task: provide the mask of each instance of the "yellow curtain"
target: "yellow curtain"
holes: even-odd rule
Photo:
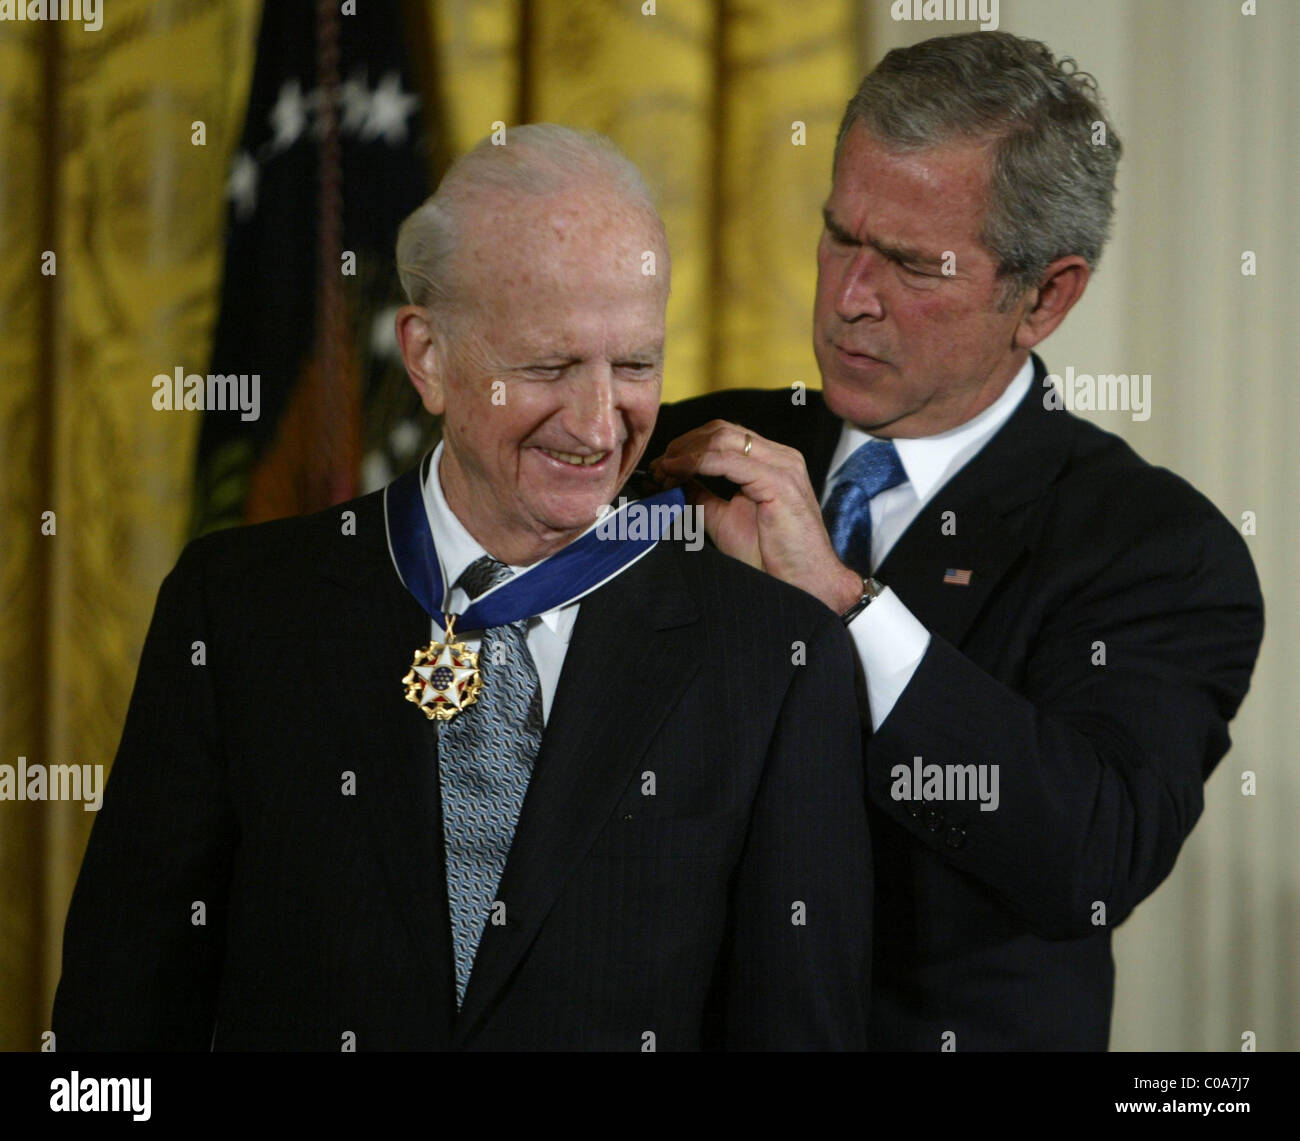
[[[152,410],[152,376],[208,357],[216,314],[227,164],[240,132],[255,48],[259,0],[227,0],[222,5],[115,0],[99,32],[58,24],[0,24],[0,399],[0,599],[0,763],[111,764],[157,586],[179,552],[186,519],[197,418]],[[448,152],[461,153],[500,122],[554,121],[601,130],[622,146],[657,190],[674,255],[664,400],[733,385],[778,386],[818,380],[809,340],[819,208],[827,189],[835,126],[857,76],[852,0],[810,0],[797,4],[725,0],[441,0],[429,21]],[[76,804],[0,801],[0,1049],[40,1049],[57,980],[62,923],[93,816]]]
[[[207,357],[218,297],[227,163],[241,129],[260,5],[254,0],[229,0],[221,5],[115,0],[97,32],[72,22],[0,23],[0,217],[5,255],[0,264],[0,458],[3,535],[0,558],[0,763],[111,765],[157,587],[178,553],[185,526],[197,417],[153,411],[152,376]],[[0,1050],[39,1050],[49,1023],[64,917],[93,816],[81,804],[0,800]]]

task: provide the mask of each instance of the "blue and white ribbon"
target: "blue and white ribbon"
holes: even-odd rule
[[[625,502],[599,519],[568,545],[480,596],[456,620],[457,632],[495,627],[538,615],[576,601],[609,581],[651,550],[685,510],[685,496],[680,486],[638,501]],[[441,627],[451,590],[444,580],[421,489],[433,455],[429,452],[418,467],[407,472],[385,488],[384,511],[390,553],[402,584]],[[627,513],[647,514],[652,526],[627,526]]]

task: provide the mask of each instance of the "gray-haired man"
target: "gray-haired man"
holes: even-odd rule
[[[512,128],[504,148],[484,144],[458,162],[399,236],[399,268],[411,301],[396,321],[406,366],[427,408],[443,418],[439,449],[384,490],[316,515],[214,534],[192,543],[162,588],[122,742],[69,912],[54,1023],[60,1048],[601,1050],[858,1049],[864,1045],[871,931],[869,850],[848,636],[814,598],[719,555],[602,518],[641,459],[659,405],[669,261],[662,225],[633,169],[608,141],[552,126]],[[190,664],[195,639],[208,646],[204,668]],[[657,274],[643,274],[645,250],[657,254]]]
[[[667,481],[720,476],[739,489],[729,501],[692,486],[720,548],[816,596],[846,620],[858,654],[876,878],[872,1043],[888,1049],[1105,1049],[1114,987],[1109,932],[1165,878],[1202,807],[1202,782],[1228,747],[1227,726],[1246,691],[1262,631],[1262,597],[1245,544],[1214,506],[1177,476],[1147,464],[1119,439],[1060,409],[1031,350],[1058,326],[1083,293],[1107,237],[1120,144],[1099,103],[1094,82],[1038,43],[994,31],[934,39],[889,53],[850,100],[841,128],[818,256],[814,344],[824,388],[801,405],[785,391],[723,393],[663,409],[648,452]]]

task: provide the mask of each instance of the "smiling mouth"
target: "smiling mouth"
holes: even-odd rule
[[[588,455],[584,455],[555,450],[543,447],[537,449],[557,461],[576,467],[589,467],[598,464],[606,458],[610,453],[606,451],[599,452]]]
[[[844,355],[861,359],[875,361],[879,363],[886,363],[883,359],[868,353],[853,350],[841,345],[832,342],[839,351]]]

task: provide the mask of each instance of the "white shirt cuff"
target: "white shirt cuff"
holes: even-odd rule
[[[929,645],[930,633],[910,612],[891,588],[887,588],[850,623],[848,630],[858,653],[866,681],[873,731],[877,731],[910,681]]]

